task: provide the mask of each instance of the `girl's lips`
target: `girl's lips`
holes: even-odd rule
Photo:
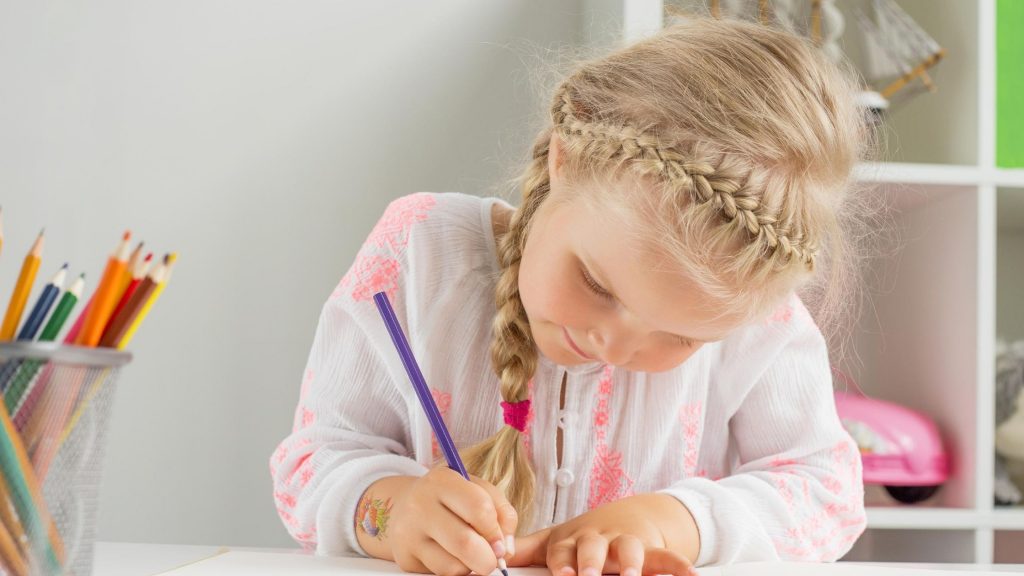
[[[569,334],[566,328],[563,326],[563,334],[568,344],[573,351],[583,358],[589,360],[596,360],[596,358],[588,355],[581,350],[575,343]]]

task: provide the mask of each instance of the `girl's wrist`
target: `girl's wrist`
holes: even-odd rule
[[[406,489],[417,478],[410,476],[390,476],[378,480],[369,486],[361,496],[356,508],[353,521],[358,542],[368,556],[386,560],[394,560],[390,535],[393,521],[392,512],[394,505],[403,495]]]
[[[640,502],[644,509],[644,513],[657,527],[664,539],[666,548],[682,555],[691,561],[695,565],[700,552],[700,538],[695,519],[686,506],[677,499],[667,494],[653,493],[634,496]]]

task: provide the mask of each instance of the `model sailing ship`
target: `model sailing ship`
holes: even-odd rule
[[[893,0],[850,0],[849,4],[863,38],[865,57],[862,73],[867,84],[860,95],[860,105],[878,114],[896,104],[901,104],[923,90],[934,91],[935,86],[928,72],[945,56],[945,50],[930,36]],[[844,32],[845,18],[833,0],[679,0],[666,3],[666,19],[684,18],[695,13],[709,14],[716,18],[724,17],[754,20],[766,25],[774,25],[809,38],[831,59],[838,62],[845,57],[838,43]]]

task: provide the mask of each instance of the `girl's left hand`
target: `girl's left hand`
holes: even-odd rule
[[[699,539],[694,521],[688,510],[676,498],[663,494],[643,494],[622,499],[596,508],[565,523],[542,530],[516,540],[515,553],[508,566],[547,565],[553,576],[597,576],[614,572],[626,576],[669,574],[677,576],[693,576],[697,574],[689,558],[696,558],[699,551]]]

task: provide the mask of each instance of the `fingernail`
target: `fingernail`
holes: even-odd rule
[[[692,566],[688,567],[688,572],[689,576],[700,576],[696,568]]]
[[[622,576],[638,576],[638,571],[636,568],[630,567],[623,571]]]
[[[559,574],[561,576],[575,576],[575,570],[569,566],[565,566],[560,569]]]
[[[597,568],[592,567],[588,567],[581,572],[581,576],[601,576],[601,575]]]
[[[502,558],[505,556],[506,552],[505,546],[502,540],[498,540],[492,543],[492,548],[497,558]]]
[[[506,547],[508,554],[514,556],[515,554],[515,537],[512,535],[508,535],[505,537]]]

